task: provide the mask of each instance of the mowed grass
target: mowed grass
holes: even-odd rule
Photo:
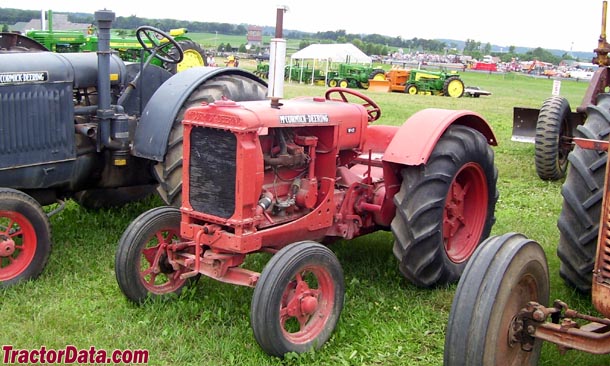
[[[22,349],[61,348],[71,344],[80,349],[149,349],[150,365],[442,365],[445,330],[456,284],[434,289],[418,289],[402,277],[392,250],[392,235],[388,232],[379,232],[350,241],[341,241],[331,246],[342,264],[345,275],[346,301],[339,323],[331,339],[321,350],[300,355],[290,354],[283,360],[266,355],[258,346],[250,328],[250,303],[253,289],[224,284],[204,277],[177,298],[137,306],[127,301],[119,289],[114,276],[114,256],[120,236],[132,220],[146,210],[162,204],[159,198],[154,198],[113,210],[88,211],[69,201],[63,213],[51,217],[54,247],[48,266],[38,280],[1,290],[0,344]],[[499,177],[500,196],[496,209],[497,222],[492,233],[521,232],[541,243],[546,250],[551,274],[551,301],[557,297],[583,313],[595,314],[588,297],[580,295],[565,285],[558,275],[559,262],[555,253],[559,235],[556,223],[561,207],[561,182],[540,181],[535,172],[533,144],[511,142],[513,106],[539,108],[543,100],[551,94],[552,80],[531,78],[521,75],[498,75],[466,72],[460,75],[466,84],[493,92],[491,96],[455,99],[444,97],[361,91],[375,100],[382,108],[381,124],[400,125],[416,112],[425,108],[466,109],[480,114],[490,123],[500,143],[494,148]],[[572,350],[562,355],[554,345],[545,344],[540,365],[610,365],[610,356],[594,356]],[[587,82],[563,81],[561,90],[574,108],[581,103]],[[324,95],[326,87],[294,84],[286,84],[285,97]],[[247,260],[246,267],[261,270],[269,256],[252,254]]]

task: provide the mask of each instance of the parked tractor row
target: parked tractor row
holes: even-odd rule
[[[464,84],[458,74],[454,72],[421,70],[419,69],[400,69],[394,68],[385,73],[385,77],[377,80],[372,80],[370,86],[370,90],[374,91],[389,92],[401,92],[413,95],[419,94],[430,95],[440,95],[458,98],[463,96],[465,89]]]
[[[359,89],[367,89],[371,91],[388,92],[400,92],[414,95],[418,94],[429,95],[440,95],[458,98],[464,95],[475,97],[483,95],[488,95],[492,93],[473,87],[466,87],[457,72],[434,71],[415,69],[401,69],[393,68],[386,72],[380,68],[355,64],[339,64],[338,68],[325,73],[321,70],[309,67],[291,66],[285,66],[285,79],[302,82],[316,82],[323,81],[330,87],[337,87]],[[258,77],[269,78],[269,64],[260,62],[254,72]]]

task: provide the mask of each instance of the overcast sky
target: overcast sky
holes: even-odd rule
[[[412,1],[392,1],[382,0],[362,2],[358,1],[308,0],[247,1],[243,0],[221,1],[154,2],[139,0],[0,0],[0,8],[12,8],[32,10],[52,10],[58,12],[81,12],[92,13],[98,10],[106,9],[115,12],[117,16],[136,16],[144,18],[169,19],[196,21],[275,26],[277,6],[288,6],[284,19],[284,28],[311,32],[344,30],[348,33],[378,34],[406,39],[418,38],[431,39],[439,38],[462,40],[471,39],[485,44],[489,43],[504,47],[517,46],[592,52],[596,47],[601,31],[602,5],[604,1],[587,0],[564,2],[553,0],[512,0],[500,2],[489,0],[474,0],[458,1],[444,0]]]

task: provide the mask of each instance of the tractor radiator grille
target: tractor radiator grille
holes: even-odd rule
[[[225,218],[232,217],[235,207],[236,148],[236,138],[233,133],[226,131],[201,127],[195,127],[191,130],[190,137],[189,201],[193,209],[199,212]]]
[[[62,83],[50,84],[0,87],[0,168],[11,168],[47,162],[63,161],[75,158],[74,125],[72,91],[70,84]]]

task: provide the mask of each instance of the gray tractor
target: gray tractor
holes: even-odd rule
[[[179,63],[183,57],[183,51],[173,38],[156,28],[145,26],[138,28],[136,36],[149,55],[142,63],[126,63],[109,49],[110,29],[116,14],[107,10],[95,12],[99,35],[99,49],[97,53],[79,53],[27,52],[16,42],[3,42],[0,51],[0,287],[35,278],[42,272],[50,254],[52,244],[49,216],[59,210],[66,199],[73,199],[84,207],[93,209],[118,206],[149,196],[157,191],[167,204],[179,206],[181,199],[182,175],[182,116],[189,107],[225,97],[237,101],[266,99],[267,84],[255,75],[237,68],[195,67],[173,75],[166,70],[150,63],[154,57],[166,63]],[[58,208],[47,213],[42,207],[59,202]]]

